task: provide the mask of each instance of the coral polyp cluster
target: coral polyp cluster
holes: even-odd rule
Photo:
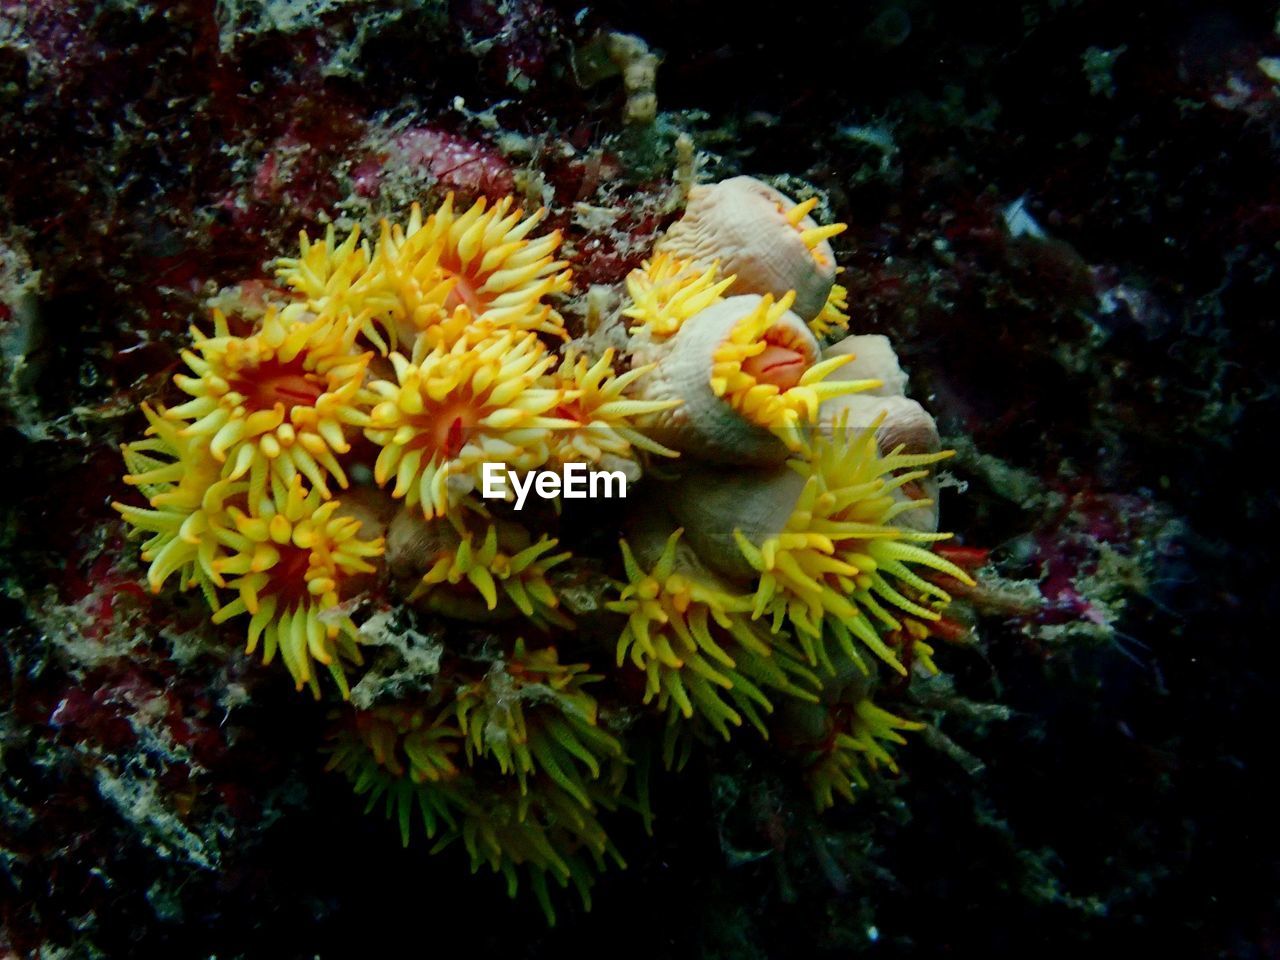
[[[505,197],[489,208],[483,197],[462,214],[454,213],[451,196],[434,215],[419,226],[420,218],[415,209],[404,232],[392,229],[389,243],[385,242],[379,248],[388,277],[398,277],[397,268],[429,259],[447,291],[443,307],[447,312],[464,307],[475,320],[495,326],[538,331],[563,336],[563,319],[543,298],[569,290],[571,274],[566,262],[553,258],[562,238],[557,230],[532,240],[527,237],[545,216],[543,211],[526,217],[520,209],[512,210],[513,198]],[[422,326],[419,316],[414,325]]]
[[[437,685],[426,702],[377,707],[340,716],[332,734],[329,766],[347,776],[371,808],[381,800],[386,814],[399,822],[403,843],[408,844],[416,818],[437,851],[461,841],[473,871],[484,865],[506,878],[509,895],[515,895],[523,871],[550,922],[556,917],[548,892],[548,879],[562,887],[573,884],[588,907],[594,874],[609,860],[625,865],[598,818],[599,811],[615,809],[621,799],[625,773],[622,742],[599,726],[597,701],[585,688],[599,679],[582,664],[562,664],[553,648],[530,649],[519,639],[504,656],[476,675],[475,664],[458,664],[458,671]]]
[[[360,331],[384,355],[398,346],[409,353],[421,335],[428,347],[451,346],[464,334],[477,329],[535,331],[565,338],[563,318],[544,298],[569,291],[571,272],[554,255],[561,239],[558,231],[532,240],[528,236],[545,215],[542,211],[527,216],[507,197],[490,207],[483,197],[462,214],[455,212],[451,194],[436,212],[424,219],[420,207],[414,203],[404,226],[382,221],[380,239],[374,249],[361,240],[358,228],[340,245],[331,226],[322,241],[314,242],[303,232],[299,257],[277,260],[277,276],[302,298],[290,308],[296,313],[353,320]]]
[[[154,437],[125,445],[124,456],[131,473],[124,479],[148,496],[149,509],[118,503],[114,506],[136,530],[151,534],[142,551],[152,591],[158,592],[171,574],[180,573],[181,587],[199,586],[213,609],[212,622],[221,623],[240,614],[249,614],[246,651],[252,654],[263,640],[263,660],[269,663],[278,652],[299,689],[307,685],[320,696],[313,661],[324,665],[344,694],[348,693],[343,661],[358,663],[357,632],[349,618],[338,614],[353,579],[376,572],[373,563],[384,552],[381,538],[360,536],[361,521],[340,514],[340,501],[326,498],[322,487],[305,490],[302,475],[294,473],[287,484],[274,474],[263,480],[267,492],[257,494],[252,483],[225,478],[226,465],[215,457],[202,435],[179,427],[167,417],[144,408]],[[226,603],[222,588],[235,595]]]
[[[689,207],[625,284],[628,297],[600,330],[581,330],[560,298],[572,290],[557,231],[535,235],[545,213],[524,214],[509,197],[455,211],[452,195],[427,216],[414,204],[404,224],[381,223],[373,242],[356,226],[339,242],[336,228],[275,263],[283,286],[240,315],[214,312],[212,336],[193,328],[181,405],[144,407],[149,436],[124,446],[127,479],[149,502],[116,506],[142,537],[149,586],[200,587],[215,625],[242,623],[245,650],[282,662],[297,687],[334,700],[329,764],[397,821],[406,844],[417,820],[437,851],[457,842],[475,871],[485,865],[515,890],[526,880],[551,920],[550,887],[574,885],[586,903],[595,872],[622,859],[605,830],[609,817],[631,809],[650,827],[647,757],[678,767],[696,745],[751,727],[778,752],[819,810],[856,794],[875,770],[897,771],[891,751],[924,723],[880,704],[879,672],[904,678],[939,671],[933,641],[963,632],[944,617],[953,587],[973,584],[969,571],[938,553],[932,470],[945,456],[928,413],[901,394],[906,382],[883,338],[824,340],[847,323],[830,242],[844,227],[815,224],[816,199],[797,204],[756,180],[739,178],[691,192]],[[607,510],[576,503],[567,479],[575,468],[615,472],[635,489]],[[555,503],[525,504],[535,471],[561,471],[565,485],[538,495]],[[488,488],[494,468],[524,493]]]
[[[789,290],[795,292],[795,313],[807,323],[825,313],[824,325],[840,325],[831,292],[838,267],[829,240],[846,230],[845,224],[819,225],[810,215],[817,206],[817,198],[798,203],[761,181],[745,176],[691,188],[685,213],[656,244],[660,252],[692,261],[701,266],[718,264],[722,272],[735,278],[728,292],[781,295]]]

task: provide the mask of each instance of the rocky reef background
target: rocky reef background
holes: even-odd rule
[[[1081,953],[1261,957],[1280,951],[1273,727],[1279,657],[1271,636],[1280,601],[1271,576],[1277,499],[1265,477],[1277,419],[1280,49],[1274,4],[1177,2],[820,3],[767,17],[730,3],[384,2],[0,2],[0,444],[5,506],[0,524],[0,957],[322,957],[413,950],[515,956],[1077,956]],[[957,456],[944,524],[992,557],[975,644],[942,651],[954,679],[942,724],[902,753],[903,776],[879,783],[852,807],[815,817],[747,736],[653,782],[656,837],[619,827],[629,869],[601,877],[592,913],[565,909],[556,930],[490,877],[467,878],[462,858],[401,849],[397,835],[322,767],[323,709],[210,634],[196,601],[150,597],[109,500],[120,495],[118,441],[142,430],[139,403],[162,392],[190,324],[221,289],[250,297],[266,262],[327,219],[369,223],[427,195],[520,193],[565,231],[578,285],[618,283],[678,210],[681,184],[742,173],[819,192],[824,217],[851,225],[836,241],[856,333],[887,333]],[[660,58],[653,90],[646,85],[645,46]]]

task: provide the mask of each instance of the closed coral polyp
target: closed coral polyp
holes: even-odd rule
[[[806,222],[809,215],[817,206],[819,198],[813,197],[788,209],[778,203],[778,210],[789,224],[799,233],[801,240],[819,265],[828,266],[832,261],[828,254],[829,249],[825,242],[847,230],[847,225],[843,223],[820,226],[808,226]]]

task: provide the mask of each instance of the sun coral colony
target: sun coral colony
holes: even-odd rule
[[[382,223],[378,239],[301,236],[299,257],[277,260],[277,274],[290,295],[196,329],[175,384],[189,399],[174,407],[143,406],[147,435],[123,446],[127,478],[146,502],[114,504],[140,537],[151,590],[173,579],[203,592],[215,623],[241,618],[246,652],[281,661],[297,686],[320,698],[325,673],[345,701],[371,630],[350,615],[369,589],[455,622],[526,621],[540,636],[526,645],[516,624],[493,633],[502,649],[477,660],[464,631],[429,696],[334,712],[329,765],[397,823],[406,845],[416,813],[435,848],[465,846],[473,873],[483,866],[504,878],[510,896],[526,881],[552,924],[551,886],[575,886],[588,909],[594,873],[623,860],[597,814],[629,805],[650,824],[644,761],[633,762],[590,688],[615,670],[644,684],[619,683],[666,717],[661,760],[671,770],[705,729],[725,739],[748,724],[784,751],[821,812],[867,788],[874,771],[898,772],[895,751],[926,723],[891,711],[910,677],[938,674],[931,640],[964,637],[967,628],[947,615],[952,590],[976,583],[940,544],[931,469],[946,456],[931,415],[904,394],[906,379],[884,337],[848,335],[847,297],[829,240],[845,226],[813,221],[816,198],[797,203],[750,176],[691,187],[686,210],[626,280],[626,349],[586,350],[548,300],[573,288],[557,231],[531,236],[547,211],[526,215],[510,197],[455,211],[452,196],[426,217],[415,204],[405,224]],[[649,483],[659,495],[624,513],[609,611],[626,618],[604,671],[566,656],[580,648],[555,586],[574,563],[606,564],[605,557],[574,558],[550,532],[482,507],[474,494],[505,499],[626,497],[627,479]]]
[[[542,499],[566,498],[571,499],[626,498],[627,485],[624,471],[590,471],[585,463],[573,462],[563,465],[563,476],[552,470],[529,471],[522,476],[501,463],[487,462],[482,465],[482,496],[487,499],[509,499],[509,490],[514,490],[515,510],[521,510],[531,489]]]

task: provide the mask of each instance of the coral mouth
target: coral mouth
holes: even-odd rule
[[[802,377],[806,367],[806,358],[800,351],[771,343],[764,351],[755,356],[746,358],[742,364],[742,370],[758,383],[773,385],[784,391],[796,386]]]
[[[430,449],[445,459],[452,459],[458,456],[480,419],[480,413],[468,402],[463,401],[429,410],[421,419],[421,429],[417,437],[408,445],[410,449]]]
[[[249,374],[232,386],[246,398],[246,406],[254,410],[269,410],[282,403],[287,410],[297,406],[312,407],[325,392],[325,385],[317,376],[307,372],[299,363],[285,364],[272,361],[259,365]]]
[[[487,300],[481,296],[477,289],[478,285],[473,279],[463,272],[452,273],[454,284],[450,290],[444,302],[445,309],[451,312],[458,307],[463,306],[467,307],[474,316],[479,316],[488,308]]]
[[[490,305],[490,298],[480,292],[488,278],[488,274],[470,269],[455,252],[446,251],[440,261],[440,268],[446,278],[454,282],[444,301],[444,308],[451,313],[457,308],[464,306],[475,316],[481,316]]]
[[[270,569],[270,583],[266,592],[272,593],[287,605],[302,601],[308,597],[307,574],[311,566],[311,550],[298,547],[290,542],[276,547],[280,558]]]

